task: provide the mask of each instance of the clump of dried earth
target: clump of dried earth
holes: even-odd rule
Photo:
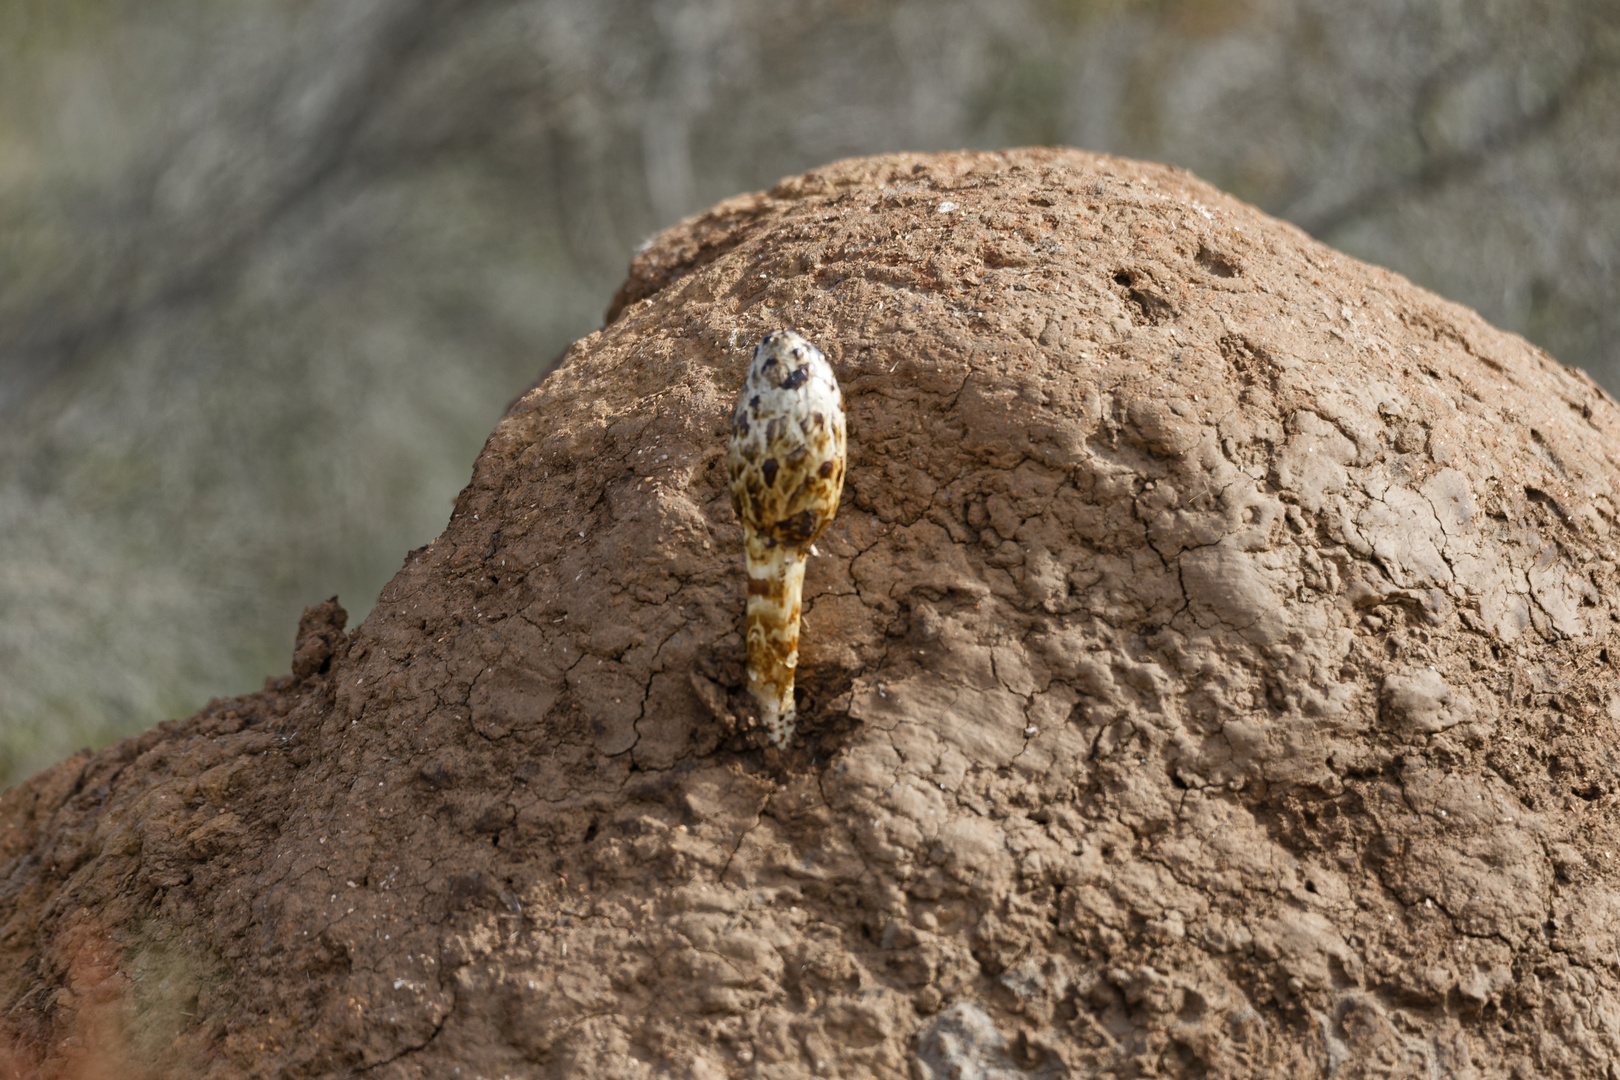
[[[307,613],[288,679],[38,775],[0,799],[0,1072],[39,1077],[868,1077],[1315,1076],[1609,1077],[1620,1048],[1615,632],[1616,405],[1582,375],[1390,273],[1349,260],[1179,171],[1076,152],[1032,151],[850,160],[726,203],[667,232],[638,257],[603,330],[583,340],[495,428],[443,536],[410,556],[370,617],[350,634],[335,602]],[[845,388],[852,454],[843,508],[808,572],[798,745],[767,752],[742,693],[743,553],[722,470],[729,408],[756,339],[795,326],[827,352]]]

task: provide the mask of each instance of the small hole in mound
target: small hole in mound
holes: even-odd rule
[[[1572,520],[1570,516],[1559,503],[1556,499],[1541,489],[1531,486],[1526,486],[1523,491],[1530,502],[1547,507],[1555,514],[1566,522]]]
[[[1305,883],[1305,890],[1313,894],[1319,893],[1314,881],[1307,880]]]
[[[1195,258],[1196,263],[1207,272],[1222,278],[1232,278],[1238,276],[1241,272],[1239,268],[1235,263],[1219,252],[1206,246],[1201,247]]]
[[[1113,281],[1126,290],[1126,303],[1136,321],[1156,325],[1164,324],[1177,314],[1169,300],[1155,291],[1156,287],[1152,279],[1122,269],[1114,275]],[[1139,288],[1138,281],[1143,283]]]

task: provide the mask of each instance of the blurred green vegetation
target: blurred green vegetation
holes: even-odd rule
[[[432,539],[498,413],[571,340],[595,328],[634,248],[654,230],[726,196],[847,154],[1060,142],[1182,165],[1358,256],[1393,267],[1532,339],[1611,386],[1619,384],[1620,10],[1609,0],[1459,0],[1437,5],[1319,0],[459,0],[241,0],[227,5],[184,0],[15,0],[0,7],[0,786],[85,744],[100,745],[286,670],[298,611],[336,592],[358,619],[409,549]]]

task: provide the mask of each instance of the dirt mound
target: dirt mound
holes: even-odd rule
[[[346,635],[335,603],[306,616],[289,679],[38,776],[0,799],[0,1067],[27,1076],[742,1077],[1607,1076],[1620,1051],[1614,677],[1616,408],[1587,378],[1389,273],[1350,261],[1180,172],[1071,151],[895,157],[836,164],[681,224],[638,257],[608,324],[500,421],[442,538],[411,555],[364,626]],[[742,549],[722,469],[728,413],[754,341],[778,326],[796,326],[828,354],[846,392],[851,457],[843,506],[807,576],[797,746],[775,757],[744,707]]]

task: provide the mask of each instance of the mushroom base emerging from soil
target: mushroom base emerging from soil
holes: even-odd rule
[[[115,1062],[124,1076],[538,1076],[557,1077],[1604,1076],[1620,1055],[1614,657],[1616,406],[1586,378],[1392,274],[1347,259],[1178,171],[1077,152],[1037,150],[845,161],[681,223],[639,256],[603,330],[585,339],[497,425],[443,537],[411,556],[362,627],[346,635],[335,603],[305,617],[291,678],[35,777],[0,800],[0,1071],[68,1078]],[[796,325],[827,354],[844,388],[851,449],[844,502],[805,578],[799,737],[775,763],[745,721],[740,542],[722,466],[729,411],[750,342],[779,325]]]

